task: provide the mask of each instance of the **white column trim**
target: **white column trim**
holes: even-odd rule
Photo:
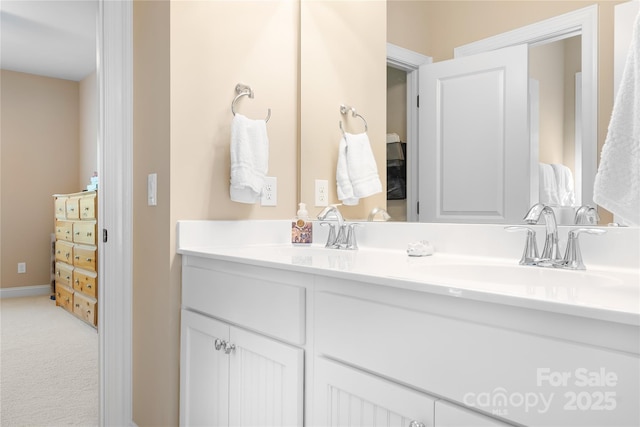
[[[121,426],[134,425],[132,419],[132,206],[133,130],[132,115],[133,93],[133,59],[132,55],[133,37],[133,4],[131,0],[99,0],[98,33],[98,77],[100,106],[99,115],[99,156],[100,194],[98,206],[99,216],[99,229],[108,231],[108,242],[99,244],[99,310],[100,426]]]

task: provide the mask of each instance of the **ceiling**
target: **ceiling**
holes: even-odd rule
[[[0,0],[0,67],[4,69],[69,80],[80,81],[96,70],[96,32],[98,0],[75,0],[69,1],[47,0]]]

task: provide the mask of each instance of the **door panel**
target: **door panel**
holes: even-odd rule
[[[434,400],[428,396],[386,380],[323,358],[316,358],[315,363],[315,388],[316,402],[314,410],[316,414],[316,421],[314,425],[337,427],[357,425],[376,427],[409,426],[414,421],[423,423],[425,427],[433,426]]]
[[[419,162],[420,222],[468,222],[501,223],[519,221],[526,212],[530,201],[530,146],[528,126],[528,47],[523,45],[491,52],[420,66],[420,97],[423,101],[419,112],[420,124]]]
[[[303,350],[238,328],[230,327],[230,341],[236,346],[230,357],[230,401],[229,420],[231,426],[301,426],[303,422]]]
[[[181,327],[181,353],[180,374],[181,382],[180,405],[180,426],[228,426],[229,357],[222,351],[215,349],[215,339],[228,340],[229,326],[221,322],[186,310],[182,310]]]

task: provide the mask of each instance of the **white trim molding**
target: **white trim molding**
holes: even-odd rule
[[[99,261],[101,268],[99,274],[99,310],[100,426],[121,426],[134,425],[132,419],[132,222],[133,116],[133,0],[99,0],[98,29],[98,73],[99,95],[99,174],[101,178],[99,205],[99,228],[108,232],[107,242],[100,242]]]
[[[465,56],[525,43],[534,46],[538,44],[559,40],[581,34],[581,42],[582,102],[581,107],[582,113],[581,144],[576,145],[576,165],[581,165],[582,169],[577,181],[581,180],[581,204],[595,206],[593,199],[593,187],[597,170],[598,77],[598,4],[587,7],[504,33],[455,48],[454,53],[455,57]]]
[[[387,65],[391,67],[405,71],[407,74],[407,104],[406,108],[407,114],[407,155],[408,159],[407,166],[407,221],[413,222],[418,221],[419,217],[417,210],[418,197],[419,193],[418,188],[419,184],[418,173],[418,132],[419,126],[417,101],[419,92],[419,75],[418,70],[421,65],[433,63],[432,58],[396,45],[387,42]]]
[[[24,286],[16,287],[0,288],[0,299],[5,298],[25,297],[47,295],[52,294],[52,288],[50,284],[44,284],[46,285]]]

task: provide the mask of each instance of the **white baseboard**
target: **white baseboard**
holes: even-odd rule
[[[27,286],[4,288],[0,288],[0,298],[8,298],[21,297],[32,296],[47,295],[52,292],[50,283],[45,285]]]

